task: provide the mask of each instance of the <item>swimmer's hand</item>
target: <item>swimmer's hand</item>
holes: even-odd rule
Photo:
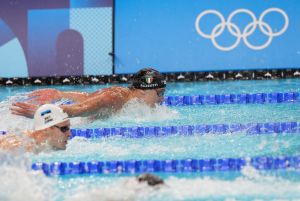
[[[23,116],[29,118],[33,118],[36,110],[37,110],[38,106],[30,103],[20,102],[16,102],[18,103],[13,103],[11,108],[10,109],[12,114]]]
[[[61,91],[54,89],[43,89],[39,90],[36,90],[29,94],[29,97],[31,97],[30,102],[34,102],[39,104],[43,104],[50,103],[53,101],[58,100],[62,98],[62,94]]]

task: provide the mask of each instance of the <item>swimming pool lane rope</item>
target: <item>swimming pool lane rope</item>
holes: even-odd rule
[[[128,174],[151,173],[175,173],[212,172],[235,171],[239,171],[246,166],[250,166],[258,170],[284,170],[288,169],[293,170],[300,170],[300,156],[287,156],[283,157],[264,157],[242,158],[230,158],[216,159],[212,158],[208,159],[194,159],[172,160],[136,160],[114,161],[100,161],[78,162],[60,162],[46,163],[38,162],[32,164],[32,170],[41,171],[48,176],[55,175],[66,175],[97,174]]]
[[[117,136],[131,138],[156,137],[168,136],[173,135],[201,135],[214,134],[219,135],[224,134],[228,134],[240,132],[244,132],[249,135],[269,134],[296,133],[300,133],[300,122],[273,122],[271,123],[260,123],[238,124],[225,124],[203,125],[190,125],[170,126],[166,126],[132,127],[124,127],[106,128],[84,129],[71,129],[72,137],[76,137],[76,136],[88,138],[97,138]]]
[[[78,137],[92,138],[96,138],[116,136],[127,137],[131,138],[154,137],[158,137],[174,135],[195,135],[218,134],[227,134],[241,132],[245,132],[249,135],[270,134],[293,133],[300,133],[300,122],[274,122],[270,123],[259,123],[237,124],[225,124],[203,125],[191,125],[169,126],[164,126],[134,127],[124,127],[106,128],[84,129],[71,129],[72,137],[80,136]]]
[[[212,134],[216,135],[236,133],[240,132],[244,132],[248,135],[273,134],[281,134],[285,133],[287,134],[300,133],[300,122],[270,122],[268,123],[254,123],[242,124],[238,123],[234,124],[230,124],[194,125],[165,126],[148,126],[144,127],[140,126],[128,127],[101,128],[81,129],[71,129],[71,138],[77,137],[92,138],[98,138],[118,136],[122,137],[131,138],[158,137],[177,135],[189,136],[190,135],[207,135]],[[0,131],[0,135],[6,134],[6,131]]]
[[[286,92],[284,93],[265,93],[243,94],[234,94],[212,95],[203,95],[181,96],[166,96],[162,105],[171,106],[178,106],[199,105],[207,105],[230,104],[258,104],[281,103],[291,103],[300,102],[300,98],[299,93],[295,92]]]
[[[283,93],[265,93],[243,94],[233,94],[211,95],[202,95],[180,96],[165,96],[164,100],[162,105],[171,106],[180,106],[203,105],[208,105],[231,104],[261,104],[284,103],[295,103],[300,102],[300,96],[298,92],[285,92]],[[57,103],[62,104],[73,104],[74,102],[67,100],[62,100]]]

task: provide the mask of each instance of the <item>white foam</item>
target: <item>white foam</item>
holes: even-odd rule
[[[11,114],[10,108],[12,103],[15,102],[20,101],[28,97],[24,94],[18,94],[20,95],[10,97],[9,99],[4,101],[0,102],[0,117],[1,115],[0,122],[0,130],[7,131],[11,133],[18,133],[24,130],[31,130],[33,125],[32,120],[21,116]]]
[[[171,120],[173,120],[179,117],[179,113],[175,110],[172,110],[166,106],[156,105],[156,107],[150,107],[146,104],[143,102],[134,99],[134,100],[128,102],[118,114],[114,116],[114,119],[121,121],[132,121],[137,123],[148,122],[156,122],[173,119]]]
[[[96,201],[127,201],[142,200],[146,200],[157,193],[154,188],[149,188],[146,183],[138,183],[136,179],[132,178],[120,178],[114,182],[100,188],[95,188],[91,189],[82,186],[78,188],[76,192],[72,195],[67,195],[65,199],[67,201],[79,201],[83,200]]]
[[[0,189],[0,200],[11,201],[22,201],[26,200],[35,201],[46,201],[55,200],[55,189],[54,187],[55,179],[51,179],[47,178],[40,172],[30,170],[30,166],[31,162],[26,156],[20,153],[14,153],[0,152],[0,182],[1,180]]]
[[[300,184],[294,183],[287,181],[281,181],[275,178],[271,181],[266,180],[262,177],[258,180],[252,180],[244,177],[240,177],[232,181],[228,180],[219,180],[210,178],[196,179],[179,179],[172,176],[167,182],[170,188],[165,189],[166,192],[172,194],[175,199],[186,199],[212,197],[235,198],[237,199],[241,196],[262,198],[266,197],[281,198],[285,198],[289,195],[290,196],[294,196],[299,198],[299,194]]]
[[[207,200],[239,200],[243,199],[250,200],[295,200],[300,199],[300,184],[275,177],[261,175],[257,178],[254,179],[244,175],[232,180],[224,180],[210,177],[182,178],[178,178],[172,176],[165,180],[166,185],[159,188],[148,187],[147,185],[137,183],[134,178],[127,178],[117,179],[115,182],[98,187],[93,187],[92,189],[80,187],[73,195],[68,195],[66,200],[88,200],[92,201],[101,200],[163,200],[197,200],[202,199]]]
[[[86,158],[93,158],[97,157],[97,160],[114,160],[122,158],[125,159],[144,158],[148,158],[151,156],[161,156],[163,152],[163,154],[172,157],[177,154],[184,153],[185,149],[182,147],[175,147],[170,149],[162,143],[158,144],[150,143],[149,146],[145,146],[145,141],[148,139],[128,139],[120,137],[114,137],[108,138],[98,139],[94,141],[81,137],[76,137],[68,142],[67,147],[65,151],[55,152],[42,152],[36,157],[44,159],[47,158],[55,158],[59,161],[60,160],[65,160],[71,158],[74,160],[82,159],[86,160]]]

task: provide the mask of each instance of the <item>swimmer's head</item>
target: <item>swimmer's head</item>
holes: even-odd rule
[[[147,182],[148,185],[151,186],[163,185],[164,183],[163,179],[162,179],[159,177],[155,175],[147,173],[148,174],[143,174],[137,177],[138,182],[142,183],[143,182]]]
[[[160,73],[156,70],[152,68],[143,68],[134,75],[133,80],[132,87],[138,89],[145,89],[143,90],[154,89],[165,88],[166,86],[166,81],[161,73]]]
[[[59,107],[55,105],[51,104],[46,104],[38,108],[34,116],[34,127],[36,135],[35,139],[41,144],[45,143],[52,148],[57,150],[61,150],[66,149],[66,145],[71,134],[70,129],[70,121],[67,114]]]
[[[60,123],[68,120],[69,119],[67,114],[59,107],[55,105],[51,104],[45,104],[38,108],[34,116],[34,130],[40,130],[45,129]]]

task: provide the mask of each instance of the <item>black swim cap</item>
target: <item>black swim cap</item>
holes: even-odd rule
[[[165,88],[166,86],[166,82],[162,74],[160,74],[157,70],[150,68],[144,68],[139,71],[134,75],[133,80],[132,87],[139,89],[150,89]]]
[[[164,183],[163,179],[161,179],[161,178],[157,176],[152,174],[146,173],[147,174],[143,174],[137,177],[138,182],[148,182],[146,183],[150,186],[163,185]]]

